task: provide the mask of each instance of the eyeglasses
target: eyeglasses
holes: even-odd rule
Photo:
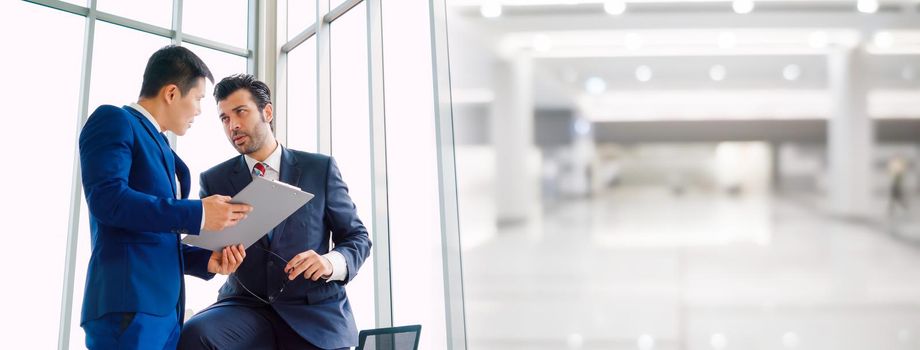
[[[266,297],[263,297],[255,293],[243,283],[241,279],[237,277],[235,272],[229,275],[229,277],[234,279],[239,285],[251,295],[266,304],[271,304],[278,299],[278,298],[283,292],[286,286],[289,281],[287,272],[285,274],[283,270],[287,265],[289,261],[276,253],[261,247],[255,245],[253,246],[269,254],[268,255],[269,259],[267,263],[269,266],[278,265],[278,268],[282,270],[280,274],[280,288],[276,291],[272,293],[267,293]]]

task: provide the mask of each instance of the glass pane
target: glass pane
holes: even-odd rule
[[[317,122],[316,87],[317,83],[316,70],[316,40],[311,38],[290,52],[287,58],[287,145],[292,148],[315,153],[317,149]]]
[[[287,5],[287,39],[289,40],[316,22],[316,0],[288,0]]]
[[[9,164],[8,171],[0,172],[0,193],[9,198],[3,218],[3,230],[9,234],[7,248],[0,256],[0,265],[7,288],[2,292],[5,307],[0,317],[0,323],[13,327],[4,333],[2,347],[12,349],[56,349],[58,330],[72,187],[76,129],[79,124],[78,106],[85,18],[26,2],[16,1],[1,5],[5,18],[0,28],[5,34],[5,45],[21,54],[8,54],[4,56],[6,91],[8,109],[4,135],[0,139],[0,147],[7,151],[10,162],[27,161],[18,172]],[[24,239],[40,239],[40,243],[17,243]],[[15,183],[27,183],[16,187]],[[34,186],[42,189],[37,193]]]
[[[366,7],[361,4],[331,24],[331,144],[332,155],[335,156],[352,198],[356,205],[359,216],[366,225],[373,241],[371,198],[370,139],[367,51],[366,30]],[[374,328],[374,311],[373,265],[371,256],[366,261],[355,280],[348,284],[347,290],[359,329]]]
[[[248,10],[248,4],[246,0],[192,0],[183,2],[182,27],[182,32],[241,48],[247,48]]]
[[[192,128],[183,136],[177,138],[176,152],[190,168],[192,179],[190,198],[199,198],[199,174],[204,171],[228,159],[238,155],[225,136],[222,125],[219,119],[215,100],[213,96],[213,85],[208,81],[205,98],[201,102],[201,114],[196,117]],[[225,281],[227,276],[217,275],[209,282],[193,276],[185,276],[186,286],[186,319],[190,317],[216,301],[218,291]],[[247,72],[247,59],[242,57],[190,44],[182,44],[201,58],[208,65],[217,83],[224,77],[234,74]]]
[[[439,206],[437,150],[432,83],[431,65],[429,18],[427,1],[411,0],[411,5],[383,6],[383,18],[385,77],[385,96],[387,144],[388,203],[390,232],[392,291],[394,325],[424,324],[419,348],[432,349],[447,348],[442,249]]]
[[[98,21],[95,28],[95,41],[89,107],[89,113],[93,112],[99,105],[106,104],[121,106],[137,101],[140,91],[145,67],[150,56],[157,50],[170,44],[170,39],[153,35],[104,22]]]
[[[97,10],[142,22],[166,28],[172,28],[172,18],[173,0],[97,0]]]
[[[144,69],[149,58],[156,50],[171,43],[169,39],[107,23],[96,22],[90,96],[89,113],[93,112],[99,105],[106,104],[120,106],[137,101],[143,77]],[[85,283],[85,278],[90,252],[90,231],[85,200],[81,212],[77,257],[75,268],[74,301],[72,310],[71,343],[72,348],[82,348],[84,344],[84,333],[79,324]]]

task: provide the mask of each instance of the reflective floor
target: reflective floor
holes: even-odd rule
[[[469,349],[804,349],[825,350],[920,349],[920,244],[907,236],[919,236],[920,227],[906,216],[897,223],[898,234],[881,222],[852,222],[825,215],[813,199],[763,195],[737,198],[714,194],[688,193],[680,197],[659,189],[623,189],[586,200],[569,201],[545,209],[540,222],[499,229],[496,235],[464,251],[464,276]]]

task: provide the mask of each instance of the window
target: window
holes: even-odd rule
[[[316,22],[316,0],[287,0],[287,11],[286,15],[287,21],[287,40],[290,40]]]
[[[246,0],[192,0],[183,2],[182,32],[242,48],[247,47],[248,9],[248,4]]]
[[[427,1],[413,1],[414,6],[393,6],[386,2],[382,7],[384,41],[383,46],[385,77],[386,141],[388,185],[388,213],[390,232],[393,315],[394,325],[423,324],[425,336],[421,337],[419,348],[432,349],[447,349],[445,316],[444,283],[438,179],[437,146],[434,114],[435,110],[431,69],[417,69],[431,64],[430,36]]]
[[[331,24],[331,133],[331,152],[336,159],[345,181],[349,187],[349,192],[356,205],[359,216],[366,225],[373,241],[372,224],[370,129],[369,110],[366,7],[362,2]],[[347,290],[359,329],[374,328],[375,324],[373,257],[369,257],[360,271],[356,279],[348,285]]]
[[[71,200],[76,129],[80,120],[78,110],[84,18],[20,1],[4,4],[5,22],[17,31],[4,37],[10,51],[4,58],[5,73],[9,90],[15,98],[8,97],[5,133],[0,139],[0,145],[12,157],[1,177],[4,197],[16,199],[8,203],[4,220],[4,231],[11,240],[37,240],[41,243],[8,245],[0,257],[6,289],[4,293],[5,307],[0,322],[14,328],[3,336],[4,348],[36,348],[49,349],[57,347],[57,335],[60,316],[60,305]],[[46,23],[54,23],[58,31],[45,31]]]
[[[105,104],[121,106],[137,101],[140,92],[145,66],[151,54],[170,43],[168,38],[156,36],[106,22],[97,21],[95,31],[93,61],[88,114],[93,112],[99,106]]]
[[[155,25],[164,28],[171,28],[173,4],[173,0],[97,0],[97,10],[109,13],[137,21]]]
[[[301,44],[289,53],[287,59],[287,116],[287,146],[291,148],[309,152],[317,152],[317,120],[316,116],[317,108],[316,101],[317,97],[316,88],[317,84],[316,67],[316,41],[314,37]]]

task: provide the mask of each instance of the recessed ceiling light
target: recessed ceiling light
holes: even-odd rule
[[[753,11],[755,5],[753,0],[733,0],[732,7],[735,13],[740,14],[745,14],[749,13]]]
[[[586,80],[585,84],[585,88],[588,93],[594,95],[598,95],[603,93],[606,91],[607,85],[605,81],[601,78],[597,77],[591,77]]]
[[[782,72],[783,78],[788,81],[794,81],[798,80],[802,72],[800,66],[794,64],[790,64],[785,66]]]
[[[636,79],[641,82],[646,82],[650,81],[653,76],[653,72],[651,68],[649,66],[643,65],[638,67],[637,68],[635,72]]]
[[[880,6],[878,0],[857,0],[857,8],[859,12],[870,14],[877,12]]]
[[[624,13],[627,5],[624,1],[619,1],[611,0],[604,3],[604,8],[605,12],[611,15],[620,15]]]
[[[499,4],[485,4],[480,7],[480,12],[483,17],[488,18],[496,18],[501,16],[502,12],[502,6]]]
[[[725,67],[721,65],[714,65],[710,68],[709,73],[709,75],[712,81],[720,81],[724,80],[727,74],[727,71]]]

